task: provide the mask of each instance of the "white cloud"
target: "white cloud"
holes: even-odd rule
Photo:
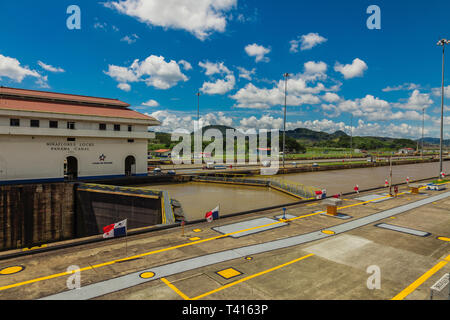
[[[389,86],[381,90],[384,92],[398,91],[405,90],[407,91],[412,90],[419,89],[420,87],[419,85],[412,83],[404,83],[404,84],[392,87],[389,87]]]
[[[184,60],[181,60],[177,63],[180,65],[182,65],[183,69],[187,71],[191,70],[192,69],[192,65],[188,62]]]
[[[219,79],[214,82],[204,82],[202,87],[200,91],[206,94],[212,95],[217,94],[222,95],[234,89],[235,83],[235,79],[234,75],[230,74],[225,77],[225,79]]]
[[[133,34],[129,36],[127,35],[120,40],[120,41],[127,42],[129,44],[135,43],[139,38],[140,37],[135,34]]]
[[[423,94],[418,91],[420,90],[414,90],[406,103],[403,104],[399,103],[395,104],[395,107],[403,109],[417,110],[421,110],[430,106],[434,102],[431,99],[429,94]]]
[[[188,79],[181,71],[179,65],[173,60],[166,62],[164,57],[160,56],[151,55],[141,62],[137,59],[132,63],[130,67],[125,67],[110,65],[108,69],[105,73],[117,81],[121,83],[136,82],[141,81],[145,82],[147,86],[152,86],[158,89],[168,89],[174,86],[181,81],[187,81]]]
[[[144,106],[151,107],[158,107],[159,105],[159,104],[156,100],[151,99],[149,100],[146,102],[141,104]]]
[[[229,74],[233,73],[224,65],[224,62],[216,63],[212,63],[208,61],[204,62],[199,62],[199,66],[205,69],[205,75],[210,76],[216,74],[220,74],[224,73]]]
[[[326,73],[327,69],[327,64],[323,62],[319,62],[309,61],[304,64],[305,72],[306,73],[310,74],[321,73]]]
[[[201,40],[205,40],[214,32],[225,32],[228,16],[225,14],[237,6],[237,0],[125,0],[117,2],[113,1],[104,4],[106,7],[114,9],[121,13],[128,15],[146,24],[166,28],[186,30]]]
[[[0,53],[0,78],[4,77],[9,78],[15,81],[21,83],[24,78],[28,76],[37,78],[43,81],[42,77],[37,71],[31,70],[26,66],[21,66],[20,62],[17,59],[1,55]]]
[[[298,50],[299,44],[301,44],[300,49],[302,51],[311,49],[316,46],[327,41],[327,39],[321,36],[317,33],[308,33],[310,34],[303,35],[297,39],[290,41],[290,52],[296,53]]]
[[[252,70],[248,70],[242,67],[237,67],[237,68],[239,72],[239,78],[243,78],[248,80],[251,81],[252,79],[252,74],[253,76],[256,72],[256,70],[254,67]]]
[[[154,127],[155,131],[171,133],[174,132],[192,132],[194,128],[193,125],[195,118],[191,115],[186,114],[181,112],[160,110],[147,115],[152,116],[161,122],[161,125],[157,127]],[[213,125],[218,125],[233,126],[233,118],[226,116],[224,112],[220,112],[209,113],[202,115],[200,119],[204,126]]]
[[[357,58],[353,60],[352,64],[343,65],[337,62],[334,68],[335,72],[340,72],[344,77],[346,79],[350,79],[356,77],[360,77],[363,75],[364,71],[368,69],[367,64],[363,61],[358,58]]]
[[[341,98],[336,94],[331,92],[327,92],[322,97],[323,100],[330,103],[335,103],[341,100]]]
[[[39,66],[40,66],[45,70],[56,73],[61,73],[65,72],[65,70],[59,67],[54,67],[50,65],[46,64],[41,61],[38,61]]]
[[[129,92],[131,90],[131,86],[129,84],[125,83],[120,83],[116,86],[120,89],[124,91]]]
[[[442,95],[442,87],[438,88],[433,88],[432,91],[433,95],[437,97],[441,97]],[[449,98],[450,98],[450,85],[444,87],[444,97]]]
[[[268,62],[271,60],[268,58],[264,56],[269,53],[270,53],[271,49],[269,48],[265,48],[264,46],[258,45],[255,42],[254,44],[248,45],[245,48],[246,53],[250,56],[255,58],[255,62],[261,62],[259,61]]]

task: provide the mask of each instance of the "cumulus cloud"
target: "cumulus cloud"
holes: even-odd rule
[[[433,88],[432,91],[433,95],[437,97],[441,97],[442,93],[442,87],[438,88]],[[450,85],[444,87],[444,97],[449,98],[450,98]]]
[[[182,66],[184,70],[188,71],[192,69],[192,65],[188,62],[185,60],[181,60],[177,63]]]
[[[41,61],[38,61],[38,65],[45,70],[49,71],[50,72],[57,73],[61,73],[65,72],[65,70],[59,67],[54,67],[50,65],[46,64]]]
[[[205,75],[209,76],[217,74],[221,74],[224,73],[229,74],[233,73],[224,65],[224,62],[217,63],[213,63],[208,61],[204,62],[199,62],[199,66],[205,70]]]
[[[341,98],[336,93],[328,92],[322,96],[322,98],[323,100],[330,103],[335,103],[341,100]]]
[[[131,90],[131,86],[127,83],[120,83],[116,86],[120,89],[124,91],[129,92]]]
[[[407,102],[403,104],[399,103],[395,104],[395,107],[403,109],[417,110],[421,110],[424,108],[428,108],[434,102],[431,99],[429,94],[424,94],[419,92],[419,90],[414,90],[411,94]]]
[[[311,74],[318,73],[326,73],[327,69],[327,64],[323,62],[319,62],[309,61],[304,64],[305,73]]]
[[[151,107],[158,107],[159,105],[159,104],[156,100],[151,99],[149,100],[146,102],[141,104],[144,106]]]
[[[156,111],[150,114],[148,114],[156,119],[161,122],[161,125],[157,127],[154,127],[155,131],[162,132],[172,133],[173,132],[192,132],[194,128],[193,125],[195,119],[190,115],[181,112],[161,110],[160,111]],[[209,113],[202,115],[200,119],[204,126],[213,125],[218,125],[233,126],[233,118],[226,116],[224,112],[216,112],[214,113]]]
[[[139,21],[149,25],[161,27],[167,29],[179,29],[184,30],[192,34],[200,40],[204,40],[210,36],[213,32],[224,32],[226,28],[228,17],[227,12],[235,8],[238,0],[142,0],[126,0],[122,1],[110,1],[103,4],[107,7],[116,10],[121,13],[135,18]]]
[[[252,79],[252,74],[253,76],[256,72],[256,70],[254,67],[252,70],[248,70],[242,67],[237,67],[237,68],[239,72],[239,78],[243,78],[248,80],[251,81]]]
[[[290,48],[290,52],[297,53],[300,44],[300,51],[309,50],[318,45],[327,41],[327,39],[321,36],[317,33],[309,33],[291,41],[290,42],[291,47]]]
[[[235,83],[235,78],[233,74],[230,74],[225,77],[225,79],[219,79],[214,82],[204,82],[202,87],[200,91],[206,94],[212,95],[217,94],[222,95],[234,89]]]
[[[40,79],[42,76],[37,72],[28,68],[27,66],[22,66],[20,62],[17,59],[5,56],[0,53],[0,78],[4,77],[9,78],[15,81],[21,83],[24,78],[28,76],[33,77]]]
[[[245,48],[245,52],[250,56],[255,58],[255,62],[261,62],[259,61],[268,62],[271,60],[267,57],[264,56],[271,52],[271,48],[265,48],[264,46],[258,45],[256,43],[249,45],[248,44]]]
[[[364,70],[365,72],[368,68],[367,64],[365,62],[358,58],[357,58],[353,60],[352,64],[349,64],[343,65],[337,62],[334,68],[335,72],[340,72],[344,77],[346,79],[350,79],[355,77],[359,77],[363,76]]]
[[[136,82],[141,81],[145,82],[147,86],[151,86],[160,89],[168,89],[174,86],[181,81],[187,81],[188,79],[181,71],[179,65],[173,60],[166,62],[164,57],[152,55],[141,61],[137,58],[129,67],[125,67],[113,65],[109,65],[108,70],[104,73],[122,84],[127,84],[130,82]]]

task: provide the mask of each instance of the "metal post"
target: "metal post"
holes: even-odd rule
[[[200,92],[196,92],[198,93],[196,94],[198,97],[198,103],[197,118],[198,123],[200,119],[199,118],[199,104]]]
[[[441,104],[441,122],[440,143],[440,164],[439,179],[443,178],[442,177],[441,173],[443,172],[443,124],[444,104],[444,72],[445,52],[445,45],[449,43],[450,43],[450,41],[446,40],[447,39],[443,39],[438,42],[438,45],[442,45],[443,49],[442,62],[442,83]]]
[[[421,145],[422,143],[421,148],[421,156],[423,159],[424,153],[424,128],[425,112],[425,108],[423,108],[423,113],[422,130],[422,138]]]
[[[351,153],[352,155],[353,145],[352,141],[353,133],[353,115],[351,112],[351,139],[350,143]]]
[[[290,74],[286,73],[283,75],[285,78],[285,97],[284,114],[283,133],[283,169],[285,169],[285,145],[286,127],[286,115],[287,97],[287,79],[289,75]]]

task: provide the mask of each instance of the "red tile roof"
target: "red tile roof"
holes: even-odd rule
[[[147,116],[138,112],[128,109],[130,105],[117,99],[111,99],[76,95],[39,91],[4,87],[0,86],[0,109],[7,110],[21,111],[42,112],[46,113],[105,117],[156,121],[153,117]]]
[[[151,120],[155,120],[154,118],[129,109],[120,107],[105,107],[89,106],[66,104],[43,102],[9,99],[0,98],[0,109],[6,110],[38,112],[58,114],[80,115],[85,116],[95,116],[117,118],[134,119]]]
[[[77,95],[59,93],[40,91],[12,88],[0,86],[0,96],[5,96],[14,97],[20,99],[35,99],[51,101],[58,101],[75,102],[78,104],[93,104],[126,107],[131,105],[116,99],[112,99]]]

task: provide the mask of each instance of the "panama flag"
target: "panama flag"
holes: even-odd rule
[[[205,217],[208,222],[212,222],[214,220],[219,218],[219,206],[216,207],[216,208],[206,213]]]
[[[106,226],[103,229],[104,235],[103,233],[103,238],[112,238],[120,236],[123,236],[127,234],[127,219],[124,220],[117,223]]]

